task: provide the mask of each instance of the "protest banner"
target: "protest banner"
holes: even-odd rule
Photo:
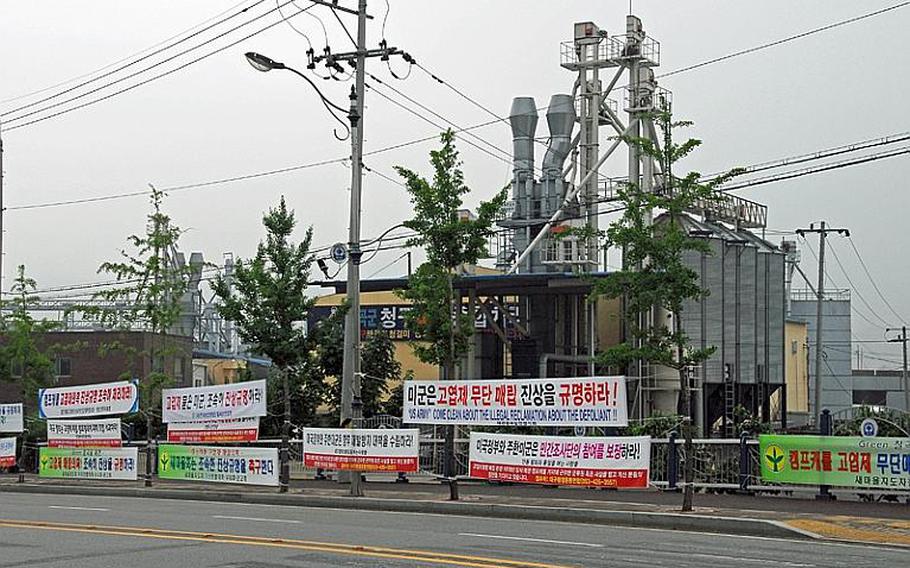
[[[104,447],[122,447],[121,432],[121,421],[118,417],[109,419],[87,420],[47,420],[47,436],[48,446],[53,448]]]
[[[15,403],[13,404],[0,404],[0,433],[21,433],[23,430],[23,407],[21,403]]]
[[[45,419],[66,418],[127,414],[137,412],[139,407],[138,381],[120,381],[120,382],[40,389],[38,397],[40,417]]]
[[[189,446],[166,444],[159,446],[158,459],[158,476],[163,479],[275,486],[279,486],[278,469],[278,448],[270,448]]]
[[[17,462],[17,440],[14,438],[0,438],[0,468],[7,468],[14,467]]]
[[[417,472],[419,462],[419,429],[351,429],[303,428],[303,458],[305,467],[338,470],[389,472]]]
[[[910,490],[910,438],[891,438],[791,435],[759,435],[762,479],[767,482],[790,484],[825,485],[870,489]]]
[[[531,436],[470,432],[469,471],[471,478],[534,484],[627,488],[646,488],[649,482],[650,437],[581,437]]]
[[[41,447],[39,454],[39,477],[56,478],[106,479],[115,480],[137,480],[137,448],[59,448]]]
[[[193,422],[173,422],[168,424],[167,431],[167,441],[171,443],[209,443],[246,442],[258,440],[260,417],[246,417],[237,419]]]
[[[258,380],[231,384],[163,390],[162,395],[163,422],[191,422],[235,419],[247,417],[259,417],[267,415],[266,380]]]
[[[620,376],[598,377],[508,380],[424,381],[406,381],[404,388],[403,421],[410,424],[516,425],[563,426],[626,426],[628,422],[625,378]]]

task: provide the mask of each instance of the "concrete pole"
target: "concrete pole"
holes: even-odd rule
[[[905,402],[905,412],[910,413],[910,380],[908,380],[908,366],[907,337],[907,327],[902,325],[903,360],[902,379],[903,383]]]
[[[825,272],[824,268],[825,254],[825,245],[827,233],[825,221],[821,221],[821,229],[819,233],[819,251],[818,282],[816,291],[817,299],[815,361],[815,371],[814,412],[816,428],[821,426],[822,382],[821,380],[823,359],[822,346],[823,303],[824,297],[824,280]]]
[[[3,152],[2,129],[2,123],[0,123],[0,300],[2,300],[4,287],[3,274],[3,242],[4,230],[3,223],[4,211],[3,188],[3,181],[4,177],[3,166]]]
[[[348,249],[349,255],[347,278],[347,288],[348,312],[346,316],[343,360],[341,425],[358,426],[361,413],[360,306],[360,262],[362,254],[360,243],[363,123],[366,50],[366,20],[367,0],[359,0],[355,84],[351,97],[351,109],[350,113],[352,148],[352,171]],[[363,496],[359,472],[352,472],[350,494],[354,496]]]

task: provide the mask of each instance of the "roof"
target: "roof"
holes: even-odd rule
[[[456,277],[454,284],[455,288],[463,291],[472,290],[485,295],[544,294],[572,294],[587,293],[591,288],[590,279],[605,276],[607,272],[598,272],[589,274],[558,273],[510,274],[493,274],[462,276]],[[362,303],[368,303],[367,294],[384,292],[390,295],[393,290],[407,288],[408,282],[407,278],[384,278],[386,279],[361,280],[360,285]],[[317,305],[335,305],[336,297],[342,299],[347,290],[346,281],[328,281],[320,283],[323,287],[335,289],[335,294],[321,298],[324,302],[317,301]],[[390,304],[406,303],[396,296]],[[378,295],[374,298],[380,298],[388,296]]]

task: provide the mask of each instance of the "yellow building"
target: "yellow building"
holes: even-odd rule
[[[808,325],[804,322],[787,320],[785,324],[785,344],[784,355],[786,398],[786,408],[789,423],[799,424],[805,421],[800,419],[801,415],[808,416],[809,408],[809,390],[808,367],[809,358],[808,347]],[[772,404],[777,410],[774,417],[780,419],[780,400],[772,400]]]

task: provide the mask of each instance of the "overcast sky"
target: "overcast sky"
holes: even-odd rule
[[[308,40],[283,22],[269,30],[166,77],[86,108],[4,133],[4,290],[8,290],[16,265],[24,263],[41,288],[97,281],[97,265],[116,256],[130,233],[142,231],[148,201],[142,196],[86,204],[17,210],[17,206],[141,191],[150,183],[167,188],[348,156],[349,144],[332,138],[334,124],[307,83],[287,72],[256,73],[242,57],[250,49],[304,69]],[[667,78],[661,85],[673,91],[676,116],[696,122],[690,133],[705,144],[684,166],[707,172],[795,155],[910,130],[908,59],[910,52],[910,6],[873,18]],[[434,73],[504,117],[514,96],[534,96],[541,107],[553,93],[570,92],[574,76],[559,66],[559,42],[571,39],[573,22],[592,20],[611,33],[624,33],[628,1],[490,1],[392,0],[384,36]],[[74,86],[72,82],[24,99],[8,100],[81,76],[142,51],[224,12],[222,18],[255,1],[213,0],[145,2],[100,1],[86,2],[0,0],[0,113]],[[738,192],[769,206],[770,241],[819,219],[847,228],[882,293],[906,322],[910,297],[905,291],[910,235],[906,229],[910,159],[907,155]],[[170,194],[165,208],[186,232],[180,246],[219,264],[225,251],[248,258],[262,234],[261,213],[283,194],[299,216],[300,232],[312,224],[318,246],[346,240],[350,170],[342,163]],[[661,43],[660,74],[892,5],[898,1],[634,1],[647,33]],[[395,81],[384,64],[372,59],[368,71],[462,127],[489,121],[491,117],[415,68],[407,80]],[[364,142],[367,151],[435,134],[439,130],[368,91]],[[854,313],[854,336],[863,341],[882,340],[885,324],[900,325],[870,284],[848,242],[835,236],[829,244],[871,309],[854,296],[854,306],[873,323]],[[370,173],[364,183],[363,236],[371,237],[409,216],[408,198],[401,187]],[[510,177],[511,165],[461,143],[472,201],[491,197]],[[271,14],[178,59],[93,95],[53,109],[62,110],[130,85],[221,47],[277,20]],[[430,142],[364,158],[367,166],[392,177],[394,164],[425,171]],[[97,87],[197,44],[275,7],[274,1],[265,0],[245,14],[138,65],[91,84]],[[308,12],[322,19],[333,51],[351,50],[351,44],[327,8],[316,7]],[[326,41],[320,22],[306,14],[291,19],[320,53]],[[476,131],[484,139],[508,151],[512,141],[507,125],[499,123]],[[895,367],[893,362],[872,362],[869,355],[897,360],[895,345],[867,343],[865,366]],[[345,107],[351,83],[314,79],[330,99]],[[380,39],[385,2],[372,0],[368,42],[374,46]],[[401,255],[398,250],[381,253],[362,269],[366,277]],[[619,154],[602,169],[606,175],[624,175],[625,157]],[[832,255],[828,271],[837,287],[850,286]],[[803,270],[812,275],[817,268],[811,254],[804,250]],[[4,121],[65,99],[61,97],[5,117]],[[385,277],[404,273],[404,261],[381,272]],[[400,76],[408,68],[399,59],[391,63]],[[341,15],[353,32],[356,18]],[[537,135],[547,135],[543,116]]]

